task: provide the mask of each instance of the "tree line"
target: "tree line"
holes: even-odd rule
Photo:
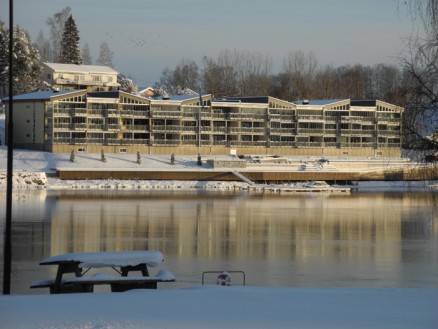
[[[273,61],[269,56],[256,52],[232,50],[223,50],[217,58],[203,56],[201,68],[194,60],[183,59],[174,69],[164,68],[160,80],[155,86],[171,93],[181,93],[187,90],[200,91],[219,97],[232,96],[268,95],[289,101],[304,99],[334,99],[338,98],[363,99],[378,99],[402,106],[406,104],[405,93],[409,80],[408,74],[403,69],[396,65],[378,64],[371,66],[366,66],[359,64],[336,67],[329,65],[320,66],[317,58],[312,52],[306,53],[300,50],[288,53],[284,59],[281,71],[273,74]]]

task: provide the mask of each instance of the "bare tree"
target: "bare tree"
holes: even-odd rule
[[[90,50],[89,45],[90,44],[86,43],[85,44],[81,51],[82,59],[83,64],[87,65],[91,65],[92,63],[92,58]]]
[[[399,5],[403,6],[407,6],[409,12],[414,21],[418,21],[416,20],[419,19],[425,29],[429,33],[438,33],[438,0],[399,0]]]
[[[406,81],[405,132],[408,136],[409,147],[417,149],[427,150],[426,153],[436,153],[438,149],[438,0],[408,0],[404,2],[407,6],[414,19],[419,18],[424,29],[424,38],[417,35],[411,37],[409,45],[409,53],[402,61]]]
[[[233,67],[229,65],[225,59],[219,57],[217,61],[211,58],[204,56],[203,61],[204,65],[203,74],[203,88],[204,92],[209,93],[217,97],[230,96],[237,94],[237,86],[236,73]]]
[[[112,68],[114,67],[113,62],[113,53],[110,49],[108,44],[105,41],[101,43],[100,48],[99,58],[97,60],[97,64],[100,65],[107,66]]]
[[[289,91],[290,98],[286,99],[298,99],[311,98],[313,97],[312,86],[316,72],[318,61],[315,55],[311,51],[307,54],[301,51],[294,52],[289,52],[283,61],[283,68],[287,78],[285,82],[287,83],[287,88]]]
[[[191,60],[187,60],[183,59],[176,67],[174,70],[167,68],[163,70],[161,75],[160,84],[162,88],[166,89],[167,92],[179,94],[194,91],[196,92],[199,91],[200,85],[200,79],[198,67],[196,63]]]
[[[409,135],[410,147],[435,151],[438,150],[438,139],[436,135],[438,132],[438,35],[435,39],[417,40],[411,44],[409,57],[404,60],[404,66],[408,79],[407,91],[406,118],[407,118],[405,130]]]
[[[51,55],[52,51],[51,47],[50,40],[46,38],[42,30],[41,29],[35,41],[35,45],[37,48],[39,52],[41,59],[42,62],[49,62],[51,59]]]
[[[49,27],[50,31],[50,40],[52,44],[51,55],[48,61],[55,62],[59,62],[61,57],[61,42],[65,25],[65,23],[69,17],[71,13],[71,8],[67,6],[59,12],[55,13],[52,17],[47,18],[46,23]]]
[[[236,73],[238,89],[241,95],[266,95],[270,89],[272,70],[272,59],[267,55],[262,54],[258,52],[244,51],[236,51],[225,51],[224,56],[230,57],[230,61]]]

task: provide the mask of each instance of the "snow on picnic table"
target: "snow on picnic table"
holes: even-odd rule
[[[124,266],[135,266],[144,263],[151,267],[158,267],[164,260],[162,253],[159,251],[119,251],[117,252],[93,252],[73,253],[58,255],[44,259],[40,264],[44,265],[53,264],[57,264],[70,261],[79,262],[82,267],[101,267]]]

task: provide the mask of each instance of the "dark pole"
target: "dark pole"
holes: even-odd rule
[[[12,187],[13,165],[13,43],[14,39],[13,34],[13,0],[9,0],[9,95],[8,106],[9,104],[8,113],[8,131],[7,135],[8,139],[7,168],[6,215],[6,219],[4,237],[4,263],[3,286],[3,295],[10,295],[11,276],[11,262],[12,258],[11,237],[12,209]]]

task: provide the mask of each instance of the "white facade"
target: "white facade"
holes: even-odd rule
[[[106,66],[88,65],[63,64],[61,63],[43,63],[42,80],[54,88],[59,90],[86,89],[89,91],[105,91],[117,89],[120,85],[117,81],[118,72],[111,68]]]

